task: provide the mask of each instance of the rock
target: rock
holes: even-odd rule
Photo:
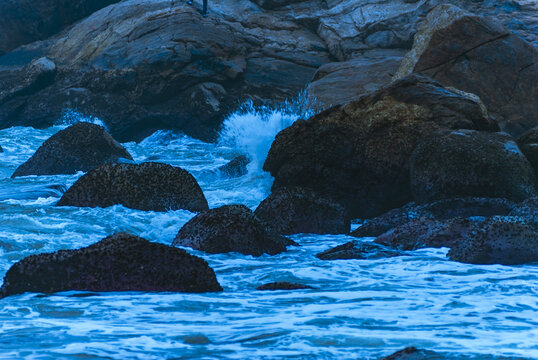
[[[0,12],[2,16],[0,19],[0,56],[16,48],[21,45],[44,39],[60,31],[66,27],[100,9],[118,1],[119,0],[41,0],[37,2],[30,0],[8,0],[0,2]]]
[[[321,260],[334,260],[357,259],[374,259],[400,256],[404,254],[399,251],[377,244],[369,242],[360,242],[355,240],[330,249],[316,255]]]
[[[449,251],[448,256],[451,260],[465,263],[480,264],[491,264],[516,265],[530,263],[538,261],[538,221],[530,222],[522,220],[518,217],[514,218],[505,217],[505,218],[494,218],[474,226],[472,230],[460,241],[455,244]]]
[[[109,133],[101,126],[89,123],[80,122],[56,133],[41,145],[31,158],[17,168],[12,177],[36,175],[74,174],[79,171],[87,172],[103,164],[116,163],[122,158],[132,160],[131,156],[125,148],[111,137]]]
[[[397,70],[401,61],[402,57],[395,54],[372,59],[370,58],[358,58],[343,62],[339,62],[329,63],[322,66],[317,70],[312,81],[308,86],[307,91],[309,96],[313,99],[316,106],[322,108],[345,103],[356,99],[361,95],[378,89],[390,83],[393,76]]]
[[[538,197],[532,197],[516,205],[513,209],[509,214],[511,216],[525,217],[528,218],[533,219],[533,221],[538,222]]]
[[[307,285],[291,283],[287,282],[275,282],[266,284],[257,287],[257,290],[267,290],[271,291],[280,290],[296,290],[311,289],[315,289],[312,287]]]
[[[480,216],[487,217],[497,215],[509,215],[513,210],[516,205],[509,200],[497,198],[453,198],[440,200],[431,203],[419,205],[420,204],[410,203],[401,208],[391,210],[375,218],[369,220],[349,235],[356,237],[376,237],[396,227],[418,218],[426,218],[440,220],[445,220],[458,217],[463,217]]]
[[[530,130],[521,136],[517,139],[517,143],[519,147],[523,153],[527,158],[533,167],[535,172],[536,177],[538,180],[538,127]]]
[[[4,151],[2,147],[0,145],[0,153],[3,153]]]
[[[272,230],[279,234],[293,234],[300,233],[323,234],[348,234],[350,226],[350,220],[344,208],[327,197],[318,194],[310,190],[302,188],[279,188],[259,204],[254,214]]]
[[[273,255],[286,251],[286,246],[294,244],[292,241],[268,231],[247,207],[242,205],[228,205],[200,213],[183,226],[174,240],[173,245],[189,247],[209,253],[220,253],[235,252],[247,255],[260,256],[265,253]]]
[[[497,125],[490,120],[480,100],[471,95],[444,88],[438,83],[428,78],[414,75],[395,82],[388,86],[344,105],[334,107],[305,121],[298,121],[278,134],[271,147],[263,168],[274,176],[273,192],[281,187],[302,186],[332,197],[343,204],[352,217],[366,218],[378,215],[390,209],[402,206],[411,200],[409,177],[409,159],[416,145],[426,136],[442,128],[465,128],[497,131]]]
[[[58,69],[56,78],[51,85],[29,95],[22,94],[0,102],[0,128],[15,126],[49,126],[58,119],[66,108],[72,108],[81,113],[96,116],[103,120],[113,136],[120,141],[140,140],[158,129],[177,129],[193,137],[207,141],[215,139],[222,120],[242,102],[250,99],[258,103],[275,104],[294,97],[306,86],[319,66],[330,61],[324,42],[315,34],[292,21],[262,12],[250,1],[226,1],[211,5],[210,16],[203,17],[195,5],[165,0],[126,0],[96,12],[49,40],[28,45],[9,54],[9,58],[0,58],[0,81],[16,73],[38,54],[53,60]]]
[[[303,2],[307,0],[255,0],[252,2],[254,2],[260,6],[265,9],[272,9],[284,6],[295,3]]]
[[[193,176],[185,170],[165,164],[149,162],[140,164],[107,164],[90,171],[75,182],[62,197],[57,205],[62,206],[97,207],[106,207],[119,204],[129,208],[147,211],[163,211],[183,209],[194,212],[208,210],[208,204],[201,189]]]
[[[506,198],[517,202],[536,195],[534,170],[513,139],[506,134],[496,133],[487,133],[469,130],[449,131],[445,130],[431,135],[419,144],[412,154],[410,167],[411,187],[415,200],[422,203],[441,199],[461,196],[494,197]]]
[[[248,173],[247,166],[250,162],[247,156],[241,155],[236,157],[226,164],[221,166],[216,170],[217,174],[223,177],[234,178],[243,176]]]
[[[116,233],[88,247],[74,250],[63,250],[53,253],[34,255],[27,257],[13,265],[6,274],[0,293],[1,297],[30,292],[50,293],[73,290],[98,292],[123,291],[171,292],[189,292],[193,293],[222,291],[214,272],[203,259],[190,255],[186,251],[161,244],[149,242],[139,237],[123,233]]]
[[[502,357],[482,354],[478,355],[474,354],[466,355],[467,354],[444,353],[440,353],[428,350],[420,349],[413,347],[408,347],[393,354],[379,359],[380,360],[478,360],[476,359],[485,360],[526,360],[522,358],[506,357],[502,356]]]
[[[516,137],[538,124],[538,114],[536,110],[538,75],[538,51],[490,17],[475,16],[449,4],[436,6],[429,14],[425,22],[415,36],[413,48],[404,59],[396,77],[404,76],[413,72],[422,73],[432,77],[446,86],[451,86],[478,95],[503,129]]]

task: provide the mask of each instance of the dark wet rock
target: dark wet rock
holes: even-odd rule
[[[216,170],[217,174],[224,177],[233,178],[244,176],[248,173],[247,167],[250,162],[249,158],[245,155],[241,155],[236,157],[226,164],[221,166]]]
[[[60,131],[45,141],[31,158],[17,168],[12,177],[35,175],[74,174],[79,171],[86,172],[104,164],[116,163],[122,158],[132,160],[131,154],[120,144],[101,126],[89,123],[81,122]]]
[[[60,31],[66,27],[102,8],[120,0],[42,0],[38,1],[26,0],[5,0],[0,3],[0,43],[0,56],[22,45],[46,38]]]
[[[140,164],[107,164],[90,171],[75,182],[62,197],[57,205],[62,206],[97,207],[106,207],[119,204],[129,208],[148,211],[163,211],[183,209],[195,212],[203,211],[208,209],[208,204],[201,189],[193,176],[185,170],[165,164],[148,162]]]
[[[498,133],[489,133],[465,130],[442,131],[430,136],[420,143],[412,154],[410,167],[411,185],[414,198],[417,202],[428,202],[440,199],[462,196],[476,196],[505,198],[515,201],[520,201],[536,195],[535,184],[536,180],[533,168],[518,147],[513,138],[506,134]]]
[[[313,287],[306,285],[287,282],[273,282],[267,284],[261,285],[257,287],[257,290],[267,290],[271,291],[280,290],[296,290],[309,289],[313,289]]]
[[[535,222],[538,222],[538,197],[532,197],[522,202],[517,204],[509,214],[511,216],[519,216],[534,219]]]
[[[156,243],[152,243],[144,239],[124,233],[118,233],[104,239],[97,243],[85,248],[74,250],[63,250],[53,253],[34,255],[27,257],[13,265],[6,274],[0,293],[1,297],[30,292],[50,293],[73,290],[98,292],[123,291],[176,292],[211,292],[222,291],[214,272],[203,259],[190,255],[184,250]]]
[[[222,253],[235,252],[247,255],[260,256],[265,253],[270,255],[274,255],[286,251],[286,245],[296,244],[286,238],[268,231],[250,209],[243,205],[228,205],[206,211],[197,215],[183,226],[173,242],[173,246],[184,246],[210,253]]]
[[[272,9],[292,4],[307,1],[305,0],[254,0],[252,1],[265,9]]]
[[[401,250],[414,250],[424,248],[431,248],[450,247],[461,241],[468,232],[472,221],[459,218],[448,221],[443,221],[424,218],[419,218],[408,222],[392,229],[376,238],[375,243]]]
[[[422,73],[432,77],[445,85],[478,95],[503,129],[516,137],[538,124],[538,115],[536,108],[538,73],[538,51],[519,37],[513,34],[491,17],[480,17],[463,11],[453,5],[445,4],[436,7],[430,12],[424,24],[415,36],[413,48],[404,59],[396,76],[404,76],[413,72]]]
[[[11,199],[22,200],[29,200],[41,198],[56,197],[60,197],[67,191],[67,187],[62,184],[51,184],[47,185],[18,185],[12,189],[8,187],[4,188],[0,188],[0,201]]]
[[[4,151],[2,147],[0,145],[0,153],[3,153]]]
[[[345,103],[357,99],[359,96],[378,89],[390,83],[401,62],[402,57],[395,53],[389,53],[388,56],[382,56],[371,58],[363,57],[343,62],[328,63],[320,67],[316,72],[312,81],[309,85],[307,90],[310,97],[314,100],[315,105],[321,108]]]
[[[254,214],[272,230],[277,233],[282,234],[311,233],[316,234],[348,234],[350,226],[350,220],[345,209],[340,205],[327,197],[305,188],[293,187],[295,188],[279,188],[260,203]]]
[[[536,178],[538,179],[538,127],[530,130],[521,136],[517,139],[517,143],[519,147],[523,153],[527,158],[533,167],[535,171]]]
[[[473,354],[469,355],[449,353],[440,353],[428,350],[420,349],[413,347],[408,347],[393,354],[379,359],[380,360],[527,360],[522,358],[486,355],[482,354],[478,355]]]
[[[425,137],[442,128],[464,128],[497,131],[497,125],[490,120],[481,102],[475,96],[444,88],[439,83],[421,76],[414,75],[395,82],[389,86],[344,105],[334,107],[307,120],[298,121],[278,134],[272,145],[264,165],[264,170],[269,171],[274,178],[273,191],[282,187],[299,186],[312,189],[322,194],[330,196],[344,205],[352,217],[366,218],[378,215],[390,209],[402,206],[411,200],[409,177],[409,159],[416,145]]]
[[[474,198],[460,198],[444,199],[422,205],[410,203],[401,208],[391,210],[384,214],[369,220],[349,235],[356,237],[376,237],[396,227],[418,218],[427,218],[440,220],[444,220],[459,217],[481,216],[486,217],[498,215],[509,215],[513,210],[516,205],[512,202],[506,199],[496,198]]]
[[[481,222],[476,222],[472,228],[463,239],[455,244],[449,251],[448,256],[451,260],[465,263],[480,264],[492,264],[515,265],[538,262],[538,222],[518,217],[513,218],[507,217],[494,218]]]
[[[316,255],[320,260],[333,260],[356,259],[374,259],[401,256],[403,253],[394,249],[389,248],[382,245],[370,242],[363,242],[354,240],[339,246],[330,249]]]

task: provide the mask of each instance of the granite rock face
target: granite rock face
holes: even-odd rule
[[[94,124],[81,122],[73,125],[57,133],[43,143],[30,159],[16,169],[12,177],[36,175],[74,174],[79,171],[86,172],[104,164],[117,163],[120,158],[132,160],[131,156],[127,150],[113,138],[103,127]]]
[[[332,197],[343,204],[352,217],[372,217],[405,204],[411,200],[409,166],[411,154],[424,137],[444,128],[453,129],[463,128],[490,131],[498,130],[497,124],[491,120],[479,99],[472,95],[444,88],[438,83],[422,76],[412,75],[350,103],[332,108],[304,121],[298,121],[278,134],[272,145],[263,168],[274,177],[273,191],[282,187],[301,186]]]
[[[53,253],[34,255],[27,257],[13,265],[6,274],[0,293],[1,297],[31,292],[51,293],[71,290],[101,292],[122,291],[171,292],[189,292],[194,293],[222,291],[214,272],[203,259],[190,255],[184,250],[148,241],[139,237],[123,233],[117,233],[106,238],[95,244],[85,248],[73,250],[63,250]]]
[[[184,246],[210,253],[220,253],[235,252],[247,255],[260,256],[264,254],[275,255],[286,251],[286,246],[294,244],[294,242],[267,230],[257,217],[245,205],[228,205],[200,213],[183,226],[173,242],[173,246]]]
[[[532,46],[490,17],[479,17],[451,5],[438,5],[431,11],[415,37],[413,48],[405,57],[396,77],[400,77],[415,72],[430,76],[445,85],[478,95],[504,131],[517,136],[538,125],[538,114],[536,110],[536,99],[538,95],[538,51]]]
[[[308,189],[300,188],[279,188],[268,197],[259,205],[255,211],[255,215],[262,221],[272,230],[277,233],[282,234],[310,233],[317,234],[345,234],[349,232],[350,224],[350,220],[344,208],[327,197],[318,194]]]
[[[445,130],[431,135],[419,144],[411,156],[410,171],[412,192],[416,201],[423,203],[445,198],[472,196],[479,197],[492,197],[505,198],[518,202],[536,195],[534,169],[518,147],[514,139],[506,134],[498,133],[488,133],[469,130],[449,131]]]
[[[148,211],[163,211],[183,209],[194,212],[204,211],[208,209],[207,201],[201,189],[193,176],[185,170],[165,164],[148,162],[140,164],[110,164],[101,166],[87,173],[71,186],[58,202],[57,206],[100,207],[107,207],[119,204],[129,208]]]

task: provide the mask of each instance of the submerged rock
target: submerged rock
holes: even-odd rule
[[[333,260],[356,259],[374,259],[400,256],[404,254],[400,251],[399,251],[371,242],[362,242],[354,240],[339,246],[330,249],[316,255],[320,260]]]
[[[184,246],[210,253],[218,253],[237,252],[247,255],[260,256],[265,253],[273,255],[286,251],[286,246],[296,243],[281,236],[268,231],[250,209],[243,205],[228,205],[200,213],[183,226],[173,242],[173,246]]]
[[[380,360],[525,360],[524,358],[518,357],[517,358],[511,357],[487,355],[482,354],[478,355],[471,354],[471,355],[448,353],[441,353],[428,350],[420,349],[413,347],[408,347],[393,354],[379,359]]]
[[[460,196],[476,196],[505,198],[515,201],[520,201],[536,195],[534,170],[513,139],[509,135],[498,133],[487,133],[468,130],[442,131],[428,137],[418,145],[411,157],[410,171],[412,192],[416,202],[429,202],[435,200]]]
[[[41,145],[31,158],[17,168],[12,177],[36,175],[74,174],[79,171],[87,172],[103,164],[116,163],[122,158],[132,160],[131,154],[120,144],[101,126],[84,122],[80,122],[60,131],[52,136]]]
[[[306,285],[287,282],[272,282],[274,283],[270,283],[258,286],[256,290],[267,290],[271,291],[280,290],[294,290],[313,289],[313,287]]]
[[[30,292],[50,293],[73,290],[99,292],[124,291],[175,292],[190,292],[197,293],[222,291],[214,272],[203,259],[190,255],[184,250],[148,241],[139,237],[123,233],[116,233],[91,246],[75,250],[62,250],[52,253],[29,256],[14,264],[6,273],[0,293],[1,297]]]
[[[344,208],[327,197],[310,190],[302,188],[295,187],[293,188],[279,188],[264,200],[260,204],[255,211],[255,215],[262,221],[273,231],[280,234],[312,233],[313,234],[340,234],[349,232],[350,224],[350,220]]]
[[[217,174],[223,177],[234,178],[243,176],[248,173],[247,166],[250,162],[249,158],[245,155],[241,155],[236,157],[226,164],[217,168]]]
[[[4,151],[2,147],[1,146],[0,144],[0,153],[3,153]]]
[[[149,162],[140,164],[107,164],[90,171],[75,182],[60,199],[57,206],[100,207],[106,207],[119,204],[129,208],[148,211],[163,211],[183,209],[194,212],[204,211],[208,209],[207,201],[201,189],[193,176],[185,170],[165,164]]]
[[[279,133],[272,145],[264,165],[264,170],[269,171],[274,178],[273,191],[283,187],[299,186],[312,189],[318,193],[330,196],[344,205],[352,217],[366,218],[378,215],[390,209],[402,206],[411,200],[409,176],[409,162],[411,154],[417,144],[426,136],[444,128],[456,129],[465,128],[492,131],[498,130],[497,125],[490,120],[481,102],[475,96],[444,88],[439,83],[421,76],[413,75],[347,104],[331,108],[307,120],[300,120]]]
[[[538,80],[538,51],[531,45],[512,33],[491,17],[480,17],[466,12],[450,4],[444,4],[436,7],[429,13],[426,20],[414,38],[413,48],[404,59],[397,75],[399,77],[415,72],[431,76],[445,85],[478,95],[504,130],[515,136],[519,135],[538,124],[538,113],[536,109],[536,84]]]

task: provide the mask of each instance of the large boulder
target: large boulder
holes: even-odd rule
[[[144,239],[124,233],[116,233],[88,247],[74,250],[61,250],[57,252],[29,256],[14,264],[5,275],[3,286],[0,290],[0,297],[31,292],[51,293],[71,290],[101,292],[132,291],[165,292],[189,292],[193,293],[222,291],[214,272],[203,259],[190,255],[184,250],[156,243],[152,243]]]
[[[336,203],[326,196],[320,195],[308,189],[300,188],[279,188],[262,201],[255,211],[255,215],[262,221],[273,231],[280,234],[312,233],[315,234],[348,234],[350,226],[350,220],[345,209],[340,204]]]
[[[424,137],[444,128],[456,129],[463,128],[491,131],[498,130],[497,124],[490,120],[485,109],[479,99],[472,95],[442,87],[438,82],[421,76],[412,75],[350,103],[334,107],[307,120],[298,121],[278,134],[272,145],[264,165],[264,170],[269,171],[275,178],[273,190],[283,187],[302,186],[332,197],[343,204],[353,217],[371,217],[403,205],[411,200],[409,177],[409,162],[411,154],[415,147]]]
[[[218,253],[237,252],[247,255],[260,256],[264,253],[274,255],[286,251],[286,246],[295,243],[283,237],[267,230],[263,224],[254,215],[250,209],[242,205],[228,205],[200,213],[183,226],[173,242],[173,246],[184,246],[210,253]]]
[[[163,211],[183,209],[194,212],[204,211],[208,209],[207,201],[201,189],[195,179],[190,173],[183,169],[165,164],[148,162],[140,164],[107,164],[90,171],[75,182],[60,199],[57,206],[100,207],[106,207],[119,204],[129,208],[150,211]]]
[[[391,210],[379,216],[369,220],[351,233],[350,235],[358,238],[365,237],[376,237],[392,229],[416,219],[421,218],[440,220],[447,220],[452,218],[478,216],[486,217],[498,215],[510,215],[517,205],[508,200],[499,198],[453,198],[440,200],[426,204],[422,204],[410,203],[401,208]]]
[[[133,160],[128,151],[120,144],[101,126],[84,122],[80,122],[58,132],[43,143],[31,158],[17,168],[12,177],[31,175],[73,174],[79,171],[86,172],[101,165],[111,163],[117,163],[120,158]]]
[[[0,2],[0,37],[0,56],[22,45],[46,38],[60,31],[66,27],[102,8],[119,1],[120,0],[42,0],[38,1],[28,0],[4,0]]]
[[[121,141],[142,139],[157,129],[179,129],[191,136],[205,140],[214,140],[221,121],[242,102],[250,99],[260,103],[277,103],[293,97],[309,82],[318,67],[330,61],[324,42],[316,35],[293,21],[258,11],[258,7],[249,1],[224,1],[211,4],[210,15],[203,17],[197,8],[199,1],[190,6],[183,1],[155,0],[127,0],[112,5],[93,14],[51,39],[22,47],[0,59],[0,81],[17,73],[34,58],[46,56],[57,65],[57,74],[53,82],[46,87],[30,93],[25,93],[0,101],[0,128],[15,126],[50,126],[69,108],[101,118],[114,137]],[[19,78],[26,76],[24,70]]]
[[[519,147],[523,153],[527,158],[533,167],[535,171],[536,177],[538,180],[538,127],[537,127],[530,130],[521,136],[517,139],[517,143]]]
[[[419,144],[411,156],[410,172],[412,192],[416,201],[423,203],[445,198],[472,196],[481,197],[496,197],[505,198],[515,201],[520,201],[536,195],[534,170],[515,142],[513,138],[506,134],[498,133],[488,133],[469,130],[463,130],[451,131],[445,130],[431,135]]]
[[[451,260],[465,263],[480,264],[491,264],[516,265],[534,262],[538,262],[538,223],[535,218],[528,221],[523,220],[519,217],[511,218],[507,217],[498,219],[494,218],[487,221],[477,223],[465,236],[450,249],[448,256]]]
[[[538,113],[536,109],[538,82],[538,51],[532,46],[494,20],[490,17],[480,17],[466,12],[452,5],[444,4],[436,7],[429,13],[426,20],[415,37],[413,48],[404,59],[396,77],[405,76],[413,72],[426,74],[439,81],[446,86],[450,86],[478,95],[504,130],[515,136],[519,135],[538,124]]]

